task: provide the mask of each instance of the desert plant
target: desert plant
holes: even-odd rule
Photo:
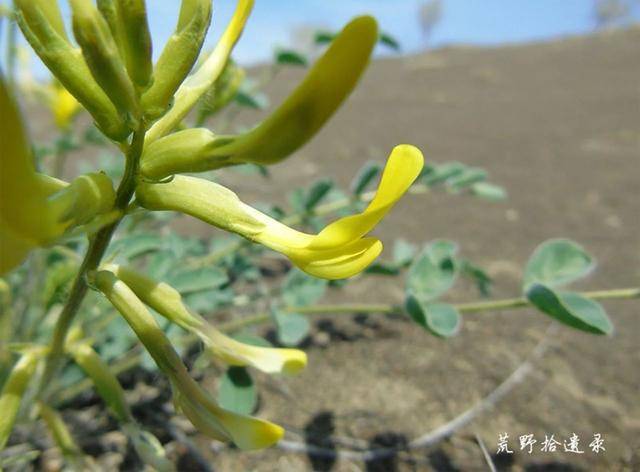
[[[55,0],[15,0],[15,18],[27,40],[57,80],[48,96],[62,93],[63,101],[50,101],[63,137],[54,147],[33,152],[9,86],[2,82],[0,102],[4,124],[0,129],[3,147],[0,163],[0,274],[7,279],[0,279],[0,412],[0,450],[6,445],[21,408],[27,424],[41,417],[70,464],[80,468],[91,467],[55,408],[92,384],[144,462],[158,469],[172,469],[159,442],[135,421],[116,375],[132,365],[143,364],[165,373],[176,405],[201,433],[248,450],[270,446],[283,437],[283,428],[253,416],[257,394],[248,367],[271,374],[296,374],[306,366],[306,353],[296,348],[309,331],[308,315],[360,311],[405,314],[431,334],[445,338],[459,331],[461,313],[531,306],[565,324],[595,334],[609,334],[613,327],[596,299],[638,297],[638,289],[583,293],[565,292],[557,288],[589,273],[594,261],[581,246],[566,240],[552,240],[538,247],[526,268],[522,298],[453,305],[440,300],[460,276],[471,277],[485,296],[491,282],[483,270],[461,255],[455,242],[440,240],[429,243],[421,250],[403,241],[395,241],[393,259],[375,263],[383,244],[368,234],[405,193],[424,193],[438,189],[496,200],[506,197],[502,188],[488,182],[486,171],[456,162],[424,165],[420,150],[406,143],[393,148],[384,168],[375,162],[364,166],[347,193],[326,179],[291,192],[291,213],[272,206],[261,212],[212,179],[211,171],[235,166],[268,175],[267,166],[282,161],[310,140],[348,96],[365,70],[376,42],[389,44],[396,41],[379,33],[373,17],[356,17],[342,31],[321,41],[330,44],[291,96],[254,129],[234,134],[217,134],[202,126],[232,104],[257,107],[256,88],[246,85],[245,72],[230,59],[254,3],[250,0],[239,0],[235,13],[216,48],[195,67],[211,18],[211,0],[183,0],[175,32],[154,66],[144,0],[70,1],[77,48],[71,41]],[[361,272],[373,276],[406,276],[406,299],[387,305],[316,305],[326,290]],[[230,366],[223,375],[217,400],[193,379],[180,354],[195,343],[202,343],[209,357]],[[97,173],[95,163],[84,163],[91,170],[68,183],[58,178],[59,162],[70,149],[90,143],[110,150]],[[216,238],[208,248],[202,241],[171,232],[165,211],[190,215],[233,234],[232,238]],[[265,283],[259,260],[264,248],[281,253],[294,267],[278,284]],[[258,305],[267,301],[266,311],[215,326],[207,319],[219,309]],[[273,322],[281,347],[272,347],[262,339],[229,336],[243,327]],[[97,129],[79,137],[73,134],[76,100],[92,117]],[[305,66],[307,60],[293,51],[277,51],[275,64]],[[54,155],[53,176],[42,172],[47,155]],[[301,232],[287,225],[298,225],[318,229],[317,234]],[[83,373],[68,383],[65,378],[74,366]],[[189,126],[189,112],[197,109],[196,126]],[[324,218],[337,214],[341,217],[326,226]],[[379,176],[378,189],[369,190]]]

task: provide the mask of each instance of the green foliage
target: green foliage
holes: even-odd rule
[[[287,346],[294,347],[300,344],[309,334],[311,327],[308,319],[304,316],[296,313],[284,312],[274,308],[271,312],[273,318],[277,329],[277,334],[278,340],[282,345]]]
[[[354,195],[359,196],[374,182],[374,179],[380,175],[382,168],[381,164],[369,162],[363,166],[354,179],[351,184],[351,190]]]
[[[221,379],[218,390],[218,402],[224,408],[240,414],[251,414],[256,409],[258,401],[258,394],[253,380],[246,368],[233,366],[228,368],[226,372]]]
[[[538,246],[527,263],[525,269],[523,286],[525,290],[534,283],[540,283],[552,287],[561,286],[586,276],[594,267],[595,263],[591,256],[578,244],[566,239],[551,239]]]
[[[298,52],[292,50],[284,49],[280,49],[275,52],[274,60],[276,64],[281,65],[287,65],[307,67],[309,61],[304,55]]]
[[[405,301],[405,309],[409,315],[416,323],[436,336],[444,338],[450,337],[456,334],[459,330],[461,323],[461,319],[460,315],[454,306],[446,303],[431,303],[410,294]]]
[[[312,304],[318,301],[324,294],[327,288],[328,281],[312,277],[296,269],[291,270],[286,278],[282,287],[282,298],[285,304],[289,306],[303,306]]]
[[[457,276],[457,268],[453,257],[456,251],[455,244],[448,241],[438,241],[429,244],[414,262],[410,265],[407,281],[407,288],[408,292],[422,301],[431,301],[436,299],[449,290],[453,285]]]
[[[204,268],[191,269],[187,268],[179,269],[171,274],[167,282],[184,295],[199,292],[216,289],[226,284],[229,280],[225,271],[216,267],[202,267]]]
[[[400,52],[401,48],[400,44],[398,40],[388,33],[382,32],[380,35],[379,42],[383,45],[397,52]]]
[[[529,301],[542,312],[563,323],[576,329],[596,334],[612,334],[613,326],[602,306],[596,302],[576,293],[558,291],[541,284],[535,283],[529,286],[526,294]]]

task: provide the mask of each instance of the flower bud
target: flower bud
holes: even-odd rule
[[[224,137],[216,137],[210,130],[203,128],[192,128],[173,133],[149,144],[145,149],[140,164],[140,170],[143,176],[153,180],[160,180],[168,176],[180,173],[199,172],[216,169],[224,166],[229,160],[225,158],[213,155],[215,147],[223,145],[227,142]]]
[[[239,0],[232,18],[215,48],[198,69],[182,83],[176,93],[173,106],[163,117],[150,128],[146,136],[145,142],[150,143],[172,131],[187,115],[193,107],[218,78],[227,62],[235,44],[240,37],[254,4],[254,0]],[[179,23],[184,23],[188,17],[188,12],[194,10],[201,0],[184,0]],[[160,68],[156,65],[156,72]]]
[[[109,300],[122,315],[144,345],[160,369],[169,377],[174,393],[174,400],[177,406],[201,432],[215,439],[232,441],[241,449],[255,449],[267,447],[278,441],[284,433],[282,428],[266,421],[234,413],[223,409],[190,377],[186,368],[168,339],[144,305],[130,288],[109,271],[100,271],[90,275],[91,281]]]
[[[75,226],[87,223],[96,216],[110,211],[113,207],[115,200],[115,193],[111,180],[105,174],[97,173],[90,173],[77,178],[62,190],[49,197],[51,207],[50,211],[57,216],[58,223],[65,223]]]
[[[4,449],[12,429],[19,410],[21,401],[29,382],[33,375],[37,366],[38,356],[36,352],[26,352],[18,361],[12,369],[8,377],[5,381],[0,396],[0,429],[0,450]]]
[[[132,119],[131,128],[137,126],[136,120],[139,116],[139,107],[135,90],[119,53],[118,48],[107,23],[90,0],[70,0],[73,14],[73,24],[74,34],[82,49],[83,55],[95,80],[107,94],[120,113]]]
[[[118,421],[122,423],[132,422],[133,418],[130,410],[126,402],[123,389],[115,376],[111,371],[108,366],[93,349],[88,343],[74,343],[66,348],[80,368],[90,377],[98,393],[102,398]]]
[[[145,0],[98,0],[97,5],[110,28],[112,35],[118,46],[122,58],[124,59],[129,76],[136,86],[141,89],[145,89],[149,86],[152,79],[153,68],[152,59],[152,41],[147,18]]]
[[[152,120],[164,114],[171,104],[174,94],[190,72],[198,57],[211,21],[211,0],[183,0],[180,16],[176,30],[167,43],[154,69],[154,80],[152,85],[144,94],[142,98],[142,106],[145,113]]]
[[[197,335],[213,355],[232,365],[251,366],[267,373],[281,373],[292,375],[299,373],[306,365],[307,360],[306,355],[303,351],[292,349],[269,348],[250,345],[239,342],[227,336],[213,327],[199,315],[190,311],[184,304],[180,293],[168,284],[154,280],[129,268],[113,264],[105,265],[102,269],[111,271],[121,280],[145,303],[161,315],[185,329]]]
[[[64,32],[64,28],[56,25],[59,12],[55,3],[48,0],[15,0],[16,10],[16,18],[25,37],[48,68],[62,84],[87,110],[93,117],[97,125],[106,136],[117,141],[123,141],[131,132],[107,95],[95,81],[80,52],[69,43]]]

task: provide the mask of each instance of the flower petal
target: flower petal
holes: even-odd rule
[[[111,264],[106,264],[101,269],[110,271],[131,288],[136,295],[146,304],[151,307],[161,315],[185,329],[198,335],[206,346],[215,356],[232,365],[251,366],[267,373],[281,373],[292,375],[299,373],[306,366],[307,360],[306,354],[302,351],[294,349],[260,347],[242,343],[227,336],[212,326],[198,314],[191,312],[183,302],[180,293],[168,284],[154,280],[127,267]]]
[[[330,248],[359,238],[370,232],[388,212],[409,188],[421,172],[424,162],[422,153],[416,147],[408,145],[399,145],[394,148],[386,164],[376,195],[364,212],[337,220],[326,227],[315,237],[308,247],[312,249]]]

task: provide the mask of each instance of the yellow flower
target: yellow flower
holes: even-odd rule
[[[53,114],[56,126],[61,130],[67,130],[72,123],[73,119],[81,109],[81,105],[80,104],[71,93],[60,84],[57,82],[50,84],[50,97],[49,106]]]
[[[148,139],[141,163],[141,172],[150,179],[161,179],[169,175],[187,172],[201,172],[249,162],[265,165],[277,163],[290,155],[311,139],[337,110],[351,92],[365,70],[378,37],[377,23],[372,17],[364,16],[355,19],[345,26],[324,54],[315,64],[295,91],[265,120],[247,133],[232,136],[218,135],[204,128],[190,129],[179,131],[156,140],[155,129],[161,126],[157,124],[150,130],[155,139]]]
[[[257,449],[267,447],[277,442],[284,435],[284,430],[279,426],[264,420],[231,412],[222,408],[193,380],[168,339],[144,305],[129,286],[108,271],[100,271],[92,276],[92,282],[109,300],[122,315],[135,332],[158,366],[169,377],[174,393],[174,401],[177,406],[201,432],[217,440],[231,441],[243,449]]]
[[[3,147],[0,159],[0,276],[20,264],[32,248],[49,244],[63,235],[66,230],[75,225],[87,223],[94,216],[110,211],[116,198],[110,179],[102,174],[90,174],[79,177],[70,184],[35,172],[33,161],[17,107],[0,79],[0,110],[4,120],[0,128],[0,141]]]
[[[192,312],[184,305],[180,293],[168,284],[154,280],[129,268],[113,264],[106,264],[101,269],[111,271],[121,280],[146,304],[163,316],[185,329],[199,336],[207,348],[212,354],[231,365],[242,366],[251,366],[267,373],[281,373],[292,375],[299,373],[306,366],[307,358],[304,352],[296,349],[276,348],[269,348],[250,345],[239,342],[227,336],[212,326],[200,316]]]
[[[365,269],[381,252],[382,244],[378,239],[363,237],[370,232],[414,182],[423,167],[423,155],[417,148],[409,145],[395,147],[389,158],[375,197],[362,213],[337,220],[329,225],[316,235],[307,234],[288,227],[240,201],[236,194],[221,185],[201,179],[184,176],[176,176],[169,183],[139,183],[137,191],[137,197],[141,205],[151,210],[171,210],[186,213],[221,228],[262,244],[289,257],[295,265],[311,275],[328,279],[337,279],[350,277]]]

